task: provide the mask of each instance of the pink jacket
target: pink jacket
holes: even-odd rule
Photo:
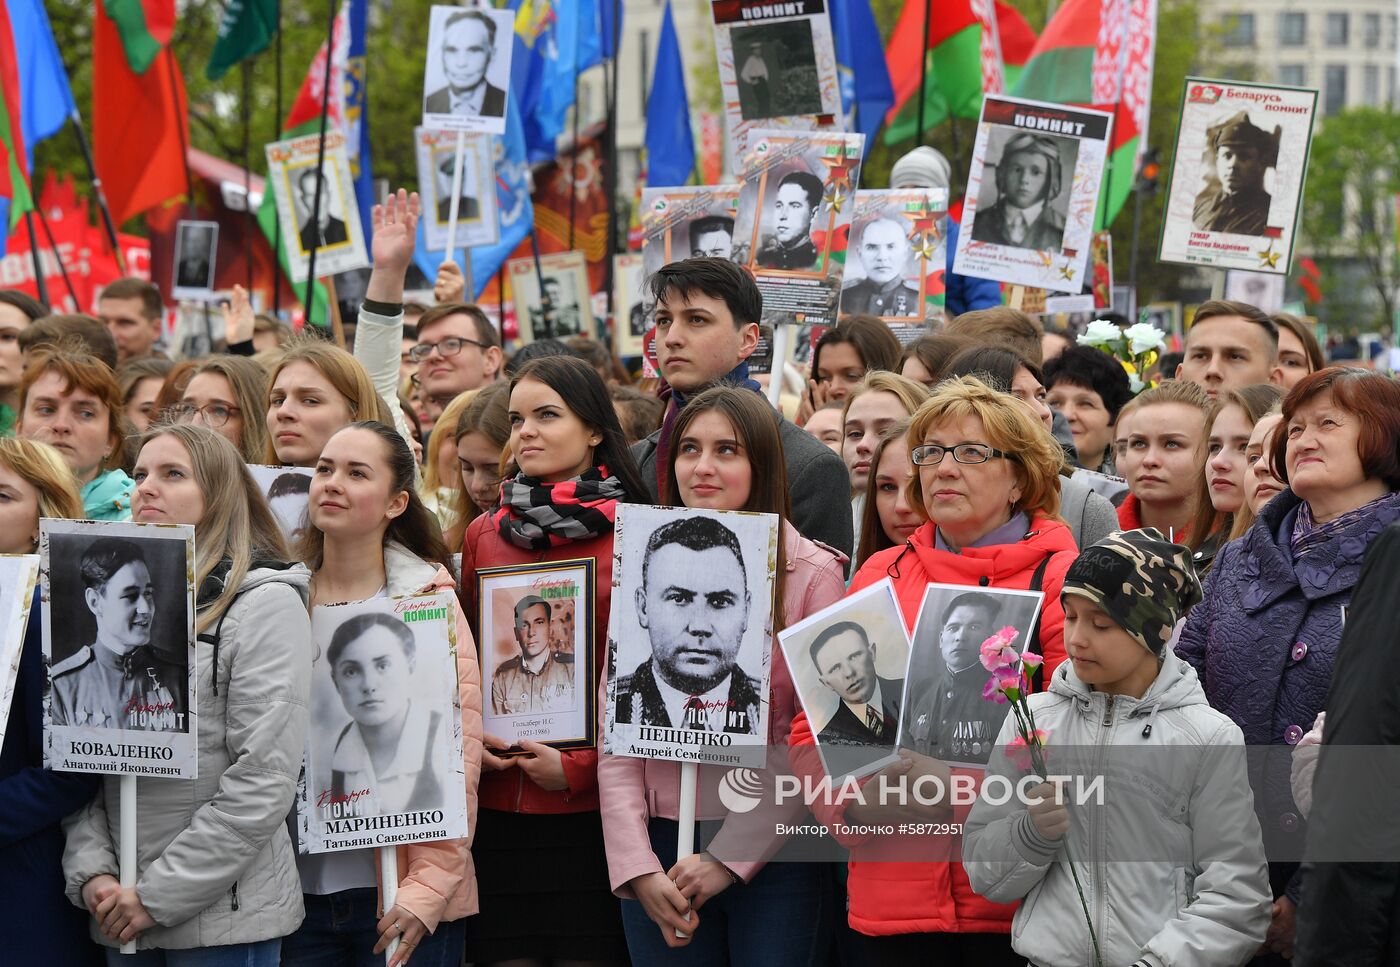
[[[483,734],[481,680],[476,645],[462,607],[459,603],[456,626],[457,672],[461,707],[468,815],[468,835],[467,839],[408,845],[397,847],[399,879],[396,903],[422,921],[431,933],[440,923],[455,921],[478,912],[478,892],[470,850],[476,829]],[[390,596],[457,589],[454,579],[447,570],[420,559],[397,544],[385,546],[385,568]]]
[[[600,806],[612,892],[626,899],[634,896],[628,881],[643,874],[665,871],[651,847],[647,822],[652,817],[676,819],[678,815],[680,764],[670,761],[600,754],[598,768]],[[732,770],[726,767],[699,766],[697,819],[726,821],[710,847],[710,853],[747,882],[782,843],[772,835],[775,823],[791,820],[791,806],[766,804],[742,815],[727,812],[717,797],[720,780]],[[844,555],[801,537],[793,527],[783,526],[785,570],[783,577],[784,625],[790,625],[840,600],[845,592],[843,575]],[[799,707],[790,673],[775,636],[772,643],[768,773],[786,771],[786,746],[791,723]],[[601,694],[605,697],[606,673]]]

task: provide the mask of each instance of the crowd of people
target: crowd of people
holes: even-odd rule
[[[95,316],[57,314],[17,291],[0,292],[0,553],[35,553],[41,517],[193,525],[197,587],[198,780],[139,779],[136,883],[120,883],[117,779],[43,768],[44,660],[37,593],[0,754],[0,875],[12,911],[0,936],[14,963],[169,965],[374,964],[452,965],[761,964],[1117,965],[1374,964],[1394,962],[1394,889],[1376,886],[1363,932],[1340,910],[1390,873],[1303,861],[1311,820],[1334,829],[1375,805],[1325,785],[1334,726],[1353,743],[1394,741],[1385,625],[1400,497],[1400,383],[1375,371],[1329,366],[1307,327],[1242,303],[1211,300],[1197,310],[1178,366],[1139,374],[1151,387],[1136,395],[1119,360],[1046,331],[1035,318],[983,298],[905,347],[879,317],[854,315],[816,341],[804,390],[773,407],[748,361],[760,342],[761,293],[743,268],[708,256],[669,263],[651,277],[660,379],[640,383],[595,339],[539,340],[511,354],[449,264],[430,308],[403,303],[419,201],[401,190],[373,211],[373,268],[350,350],[255,313],[240,289],[226,309],[222,352],[173,362],[158,354],[163,297],[151,283],[125,278],[103,290]],[[710,796],[729,770],[702,766],[699,818],[715,835],[679,859],[680,768],[674,763],[522,741],[519,749],[484,731],[477,574],[486,568],[585,558],[595,562],[593,681],[606,682],[616,511],[626,502],[771,514],[780,518],[773,634],[885,580],[911,633],[929,584],[1042,592],[1044,601],[1028,643],[1038,672],[1023,683],[1048,748],[1127,747],[1140,774],[1133,797],[1082,810],[1046,782],[1028,802],[817,800],[809,808],[850,855],[847,863],[796,862],[738,836],[736,814]],[[448,589],[459,595],[458,669],[470,837],[400,847],[391,906],[376,849],[299,855],[291,815],[307,732],[312,653],[310,607]],[[775,636],[768,708],[769,771],[821,778],[817,741]],[[918,777],[952,778],[945,705],[933,694],[925,730],[863,787]],[[263,492],[248,466],[310,468],[309,495],[285,528],[281,498],[301,499],[294,481]],[[906,850],[870,828],[937,823],[941,855]],[[986,773],[1020,776],[1009,716]],[[895,170],[917,180],[924,154]],[[950,292],[987,289],[956,278]]]

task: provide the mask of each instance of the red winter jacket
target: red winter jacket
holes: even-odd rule
[[[1029,531],[1018,543],[965,549],[960,554],[934,548],[934,526],[928,522],[911,535],[906,545],[881,551],[868,559],[852,580],[849,594],[889,577],[911,635],[929,582],[1028,590],[1037,567],[1048,559],[1040,587],[1045,595],[1039,635],[1045,661],[1044,682],[1066,657],[1063,642],[1064,615],[1058,598],[1065,574],[1079,552],[1068,527],[1058,520],[1036,516]],[[960,862],[884,862],[873,859],[887,854],[875,837],[835,837],[851,850],[848,885],[848,918],[853,929],[874,936],[931,932],[965,933],[1009,933],[1015,906],[989,902],[973,891]],[[806,715],[801,713],[793,720],[790,744],[793,748],[815,745]],[[824,824],[844,822],[844,805],[826,806],[818,802],[812,809]],[[820,766],[815,756],[801,756],[795,752],[792,760],[800,775]],[[956,807],[951,822],[963,823],[969,807]]]
[[[526,550],[505,539],[491,523],[490,515],[482,515],[471,522],[465,534],[462,562],[462,598],[478,642],[486,641],[481,637],[477,570],[499,566],[592,558],[595,562],[594,615],[594,666],[595,682],[602,671],[609,617],[613,561],[613,532],[583,541],[576,541],[544,551]],[[596,811],[599,807],[597,784],[598,751],[596,747],[561,752],[568,789],[553,792],[536,785],[519,767],[500,772],[483,767],[480,782],[479,807],[501,811],[537,814],[557,814]]]

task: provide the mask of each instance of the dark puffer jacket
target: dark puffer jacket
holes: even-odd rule
[[[1251,756],[1251,776],[1257,810],[1271,858],[1295,859],[1300,855],[1305,826],[1292,797],[1290,779],[1291,751],[1324,707],[1341,638],[1344,607],[1349,604],[1369,544],[1385,527],[1400,516],[1400,500],[1390,500],[1317,547],[1295,567],[1289,540],[1301,502],[1290,490],[1273,497],[1244,537],[1221,548],[1205,584],[1205,599],[1190,612],[1175,651],[1197,669],[1210,704],[1239,724],[1248,746],[1279,746],[1274,754]],[[1289,896],[1297,900],[1298,877],[1288,887]]]

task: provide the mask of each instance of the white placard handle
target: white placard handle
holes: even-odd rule
[[[137,877],[137,776],[124,774],[119,778],[119,814],[120,832],[119,855],[119,882],[123,889],[135,886]],[[136,941],[132,940],[122,945],[119,951],[124,954],[136,954]]]
[[[680,778],[677,847],[676,862],[694,854],[698,768],[698,764],[694,762],[683,762],[681,766]],[[689,935],[677,930],[676,934],[677,938],[684,938]],[[691,919],[688,912],[685,919]]]
[[[392,846],[379,847],[383,905],[385,914],[395,905],[399,878],[396,847]],[[386,965],[390,962],[398,949],[400,938],[396,936],[388,945],[384,953]]]
[[[791,339],[792,324],[779,322],[774,325],[772,361],[769,375],[768,398],[771,405],[776,409],[780,409],[780,402],[788,345]]]
[[[466,131],[458,131],[456,135],[455,157],[453,173],[452,194],[450,201],[446,252],[449,259],[455,259],[457,247],[456,242],[466,142]],[[469,253],[464,252],[462,268],[465,280],[464,301],[474,302],[474,284],[472,276]]]

